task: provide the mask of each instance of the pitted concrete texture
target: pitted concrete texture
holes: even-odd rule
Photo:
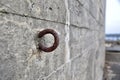
[[[0,0],[0,80],[102,80],[103,76],[104,57],[105,53],[104,40],[105,12],[105,0]],[[54,51],[49,53],[43,52],[41,52],[37,49],[39,41],[36,37],[37,37],[38,32],[47,28],[49,28],[54,30],[58,33],[60,41],[58,48]],[[53,39],[48,35],[42,39],[46,46],[51,45],[52,45]]]

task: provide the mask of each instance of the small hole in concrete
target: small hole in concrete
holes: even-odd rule
[[[52,10],[51,6],[50,8],[49,6],[49,10]]]
[[[59,9],[59,8],[60,7],[56,8]]]

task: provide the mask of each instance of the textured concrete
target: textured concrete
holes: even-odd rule
[[[104,57],[105,54],[104,49],[105,51],[104,44],[104,33],[105,27],[104,29],[105,7],[105,0],[0,0],[0,65],[0,80],[102,80],[103,75]],[[38,44],[39,42],[37,38],[36,38],[38,31],[42,30],[47,28],[50,28],[55,30],[59,35],[60,41],[60,43],[58,47],[55,51],[49,53],[43,52],[41,52],[37,50]],[[46,36],[41,40],[45,43],[46,46],[52,45],[53,39],[50,35]]]

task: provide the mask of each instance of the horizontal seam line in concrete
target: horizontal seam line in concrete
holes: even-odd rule
[[[5,11],[1,10],[0,13],[7,14],[17,15],[18,16],[30,18],[38,20],[48,21],[51,22],[58,23],[62,24],[67,25],[66,23],[54,21],[49,20],[45,19],[43,19],[33,16],[22,14],[17,13],[15,10],[13,10],[9,7],[1,3],[0,4],[12,10],[13,11],[15,12],[10,12],[3,10]],[[89,13],[95,20],[98,24],[103,25],[99,23],[95,18],[89,11],[89,10],[84,7],[82,3],[78,0],[77,0],[80,5],[88,12],[89,12]],[[89,28],[85,27],[80,27],[76,25],[72,24],[69,24],[80,29],[85,29],[93,31],[99,31],[97,30],[93,30]]]
[[[91,31],[101,31],[96,29],[91,29],[87,27],[82,26],[80,27],[76,25],[72,24],[69,25],[75,27],[79,29],[83,29]]]
[[[8,12],[4,10],[5,11],[0,11],[0,13],[8,14],[17,15],[18,16],[31,18],[39,20],[47,21],[51,22],[58,23],[62,24],[67,25],[66,23],[54,21],[49,20],[45,19],[43,19],[33,16],[22,14],[17,13],[17,12],[4,4],[2,3],[0,3],[2,5],[12,10],[13,11],[14,11],[14,13],[12,12]],[[98,22],[95,18],[89,11],[90,10],[87,10],[79,0],[77,0],[80,5],[88,12],[89,12],[90,15],[94,18],[97,23],[103,26],[103,25]],[[93,30],[89,28],[85,27],[80,27],[76,25],[72,24],[69,24],[75,27],[77,27],[81,29],[85,29],[95,31],[99,31],[97,30]]]
[[[58,23],[66,25],[68,25],[68,24],[60,22],[48,20],[47,19],[43,19],[36,17],[28,15],[15,13],[6,11],[0,11],[0,13],[6,14],[10,14],[19,16],[23,17],[30,18],[38,20],[46,21],[51,22]],[[84,29],[91,30],[90,28],[84,27],[80,27],[76,25],[72,24],[69,25],[76,27],[80,29]]]
[[[98,24],[103,25],[99,23],[95,18],[89,11],[90,10],[86,9],[83,5],[85,4],[83,4],[78,0],[77,0],[80,5],[85,9],[87,10],[85,11],[88,11],[91,16],[95,19]],[[36,19],[34,18],[41,20],[51,21],[49,20],[43,19],[32,16],[26,15],[25,16],[23,13],[24,17],[28,17],[27,16],[31,18],[33,18]],[[2,5],[6,7],[7,8],[8,8],[13,11],[16,12],[16,11],[2,3],[0,3],[0,5]],[[53,21],[50,22],[62,23],[60,24],[65,24],[65,23]],[[22,14],[13,13],[17,15],[21,15],[22,17]],[[102,13],[101,10],[100,12]],[[12,13],[12,12],[11,11],[11,13]]]
[[[54,21],[49,20],[45,19],[43,19],[33,16],[22,14],[11,12],[1,10],[0,13],[7,14],[17,15],[18,16],[30,18],[38,20],[48,21],[51,22],[58,23],[66,25],[65,23]]]
[[[39,20],[47,21],[57,23],[63,24],[66,25],[68,25],[62,22],[53,21],[45,19],[43,19],[33,16],[22,14],[10,12],[4,11],[0,11],[0,13],[4,13],[9,14],[18,15],[18,16],[31,18]],[[88,9],[86,9],[83,5],[85,4],[83,4],[78,0],[77,0],[80,5],[93,17],[97,23],[101,25],[101,26],[105,26],[102,24],[100,24],[100,22],[96,20],[94,16],[90,13]],[[17,11],[14,10],[2,3],[0,3],[2,5],[10,9],[15,12]],[[75,25],[75,27],[80,27],[76,25]],[[86,27],[85,29],[87,29]]]

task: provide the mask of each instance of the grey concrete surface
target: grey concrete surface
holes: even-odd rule
[[[105,55],[104,39],[105,33],[104,34],[105,27],[104,29],[105,23],[104,25],[105,13],[105,0],[0,0],[0,80],[102,80],[103,76],[104,61]],[[36,39],[37,33],[41,30],[48,28],[53,29],[58,33],[60,40],[60,42],[58,48],[54,51],[49,53],[43,52],[39,52],[37,49],[39,41]],[[51,44],[53,40],[50,36],[47,36],[43,38],[43,42],[48,44],[45,45],[53,45]]]

